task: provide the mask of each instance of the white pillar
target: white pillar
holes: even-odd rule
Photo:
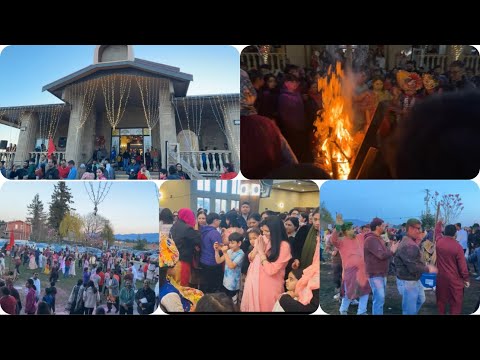
[[[75,98],[72,96],[66,100],[71,104],[71,109],[68,130],[66,149],[65,157],[67,161],[74,160],[77,165],[80,159],[80,155],[82,147],[82,139],[85,125],[80,128],[79,129],[80,123],[81,108],[82,104],[79,98]]]
[[[20,121],[21,125],[18,143],[15,155],[14,163],[17,165],[21,165],[26,160],[28,160],[29,152],[33,151],[35,146],[35,137],[37,132],[38,122],[38,114],[34,113],[30,111],[26,111],[21,114]]]
[[[172,101],[170,100],[173,93],[173,86],[170,81],[170,86],[168,100],[161,102],[160,111],[160,117],[158,129],[160,133],[160,142],[159,146],[162,156],[162,167],[166,167],[167,162],[166,145],[167,140],[170,143],[176,143],[177,141],[176,133],[175,112]]]

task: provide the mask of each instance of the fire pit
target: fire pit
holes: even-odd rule
[[[379,104],[373,117],[366,110],[366,126],[361,130],[353,133],[353,127],[354,114],[352,102],[354,90],[354,82],[348,79],[340,63],[337,62],[335,71],[330,67],[326,76],[318,79],[318,88],[322,93],[323,109],[314,123],[316,130],[315,135],[314,158],[315,166],[322,168],[334,179],[349,179],[364,178],[365,172],[372,166],[376,159],[379,151],[376,142],[376,135],[388,105],[383,102]]]

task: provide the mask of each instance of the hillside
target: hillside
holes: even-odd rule
[[[148,243],[158,243],[159,241],[159,233],[147,233],[143,234],[115,234],[115,239],[119,241],[134,240],[138,239],[138,238],[142,239],[144,238],[146,239]]]

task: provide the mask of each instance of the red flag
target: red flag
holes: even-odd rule
[[[55,146],[52,138],[49,138],[48,150],[47,154],[47,158],[50,159],[52,154],[55,150]]]
[[[6,250],[11,251],[14,246],[14,233],[12,230],[10,233],[10,241],[6,249]]]

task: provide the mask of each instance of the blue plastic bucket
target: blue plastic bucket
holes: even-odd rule
[[[436,285],[436,273],[422,273],[420,280],[423,286],[427,288],[434,288]]]

